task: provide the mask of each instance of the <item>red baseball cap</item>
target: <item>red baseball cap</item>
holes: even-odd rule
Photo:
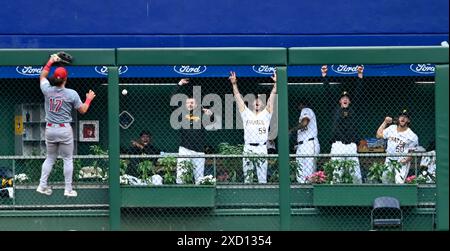
[[[68,74],[66,69],[63,67],[59,67],[55,69],[53,77],[57,79],[66,79]]]

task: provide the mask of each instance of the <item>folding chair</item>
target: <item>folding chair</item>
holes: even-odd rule
[[[379,197],[375,199],[373,204],[373,208],[371,212],[371,224],[372,230],[378,227],[398,227],[403,231],[403,214],[400,205],[399,201],[394,197],[390,197],[384,196],[386,197]]]

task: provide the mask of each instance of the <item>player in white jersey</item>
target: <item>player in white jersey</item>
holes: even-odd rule
[[[48,186],[47,181],[54,164],[55,164],[58,154],[63,158],[64,164],[65,189],[64,196],[73,197],[77,197],[77,192],[72,189],[73,163],[73,151],[74,147],[73,136],[73,132],[70,123],[72,119],[71,113],[73,108],[77,109],[82,114],[86,113],[89,107],[91,102],[95,97],[95,93],[91,90],[86,94],[86,102],[82,103],[77,92],[71,89],[65,87],[67,80],[67,70],[63,67],[56,68],[53,77],[49,81],[47,77],[53,63],[60,61],[60,58],[56,55],[52,55],[40,74],[40,88],[45,97],[46,127],[45,133],[47,156],[42,166],[41,176],[39,185],[36,191],[42,194],[48,195],[52,195],[52,189]]]
[[[272,77],[274,84],[266,106],[265,107],[260,97],[256,97],[252,104],[252,111],[247,107],[239,90],[237,84],[236,72],[230,72],[230,76],[229,79],[232,85],[234,94],[243,123],[244,131],[244,139],[245,143],[244,148],[244,154],[267,154],[267,148],[266,144],[269,136],[269,127],[274,106],[274,101],[276,93],[276,72]],[[267,183],[267,159],[262,160],[258,157],[257,161],[248,158],[244,158],[243,163],[244,183],[251,183],[253,180],[253,169],[256,168],[258,183]]]
[[[299,124],[297,128],[297,145],[296,154],[320,154],[320,145],[318,139],[318,134],[316,118],[315,114],[312,109],[307,107],[306,101],[300,102],[300,111]],[[312,157],[304,157],[302,158],[296,158],[299,167],[296,173],[296,178],[297,182],[302,183],[306,183],[306,178],[312,174],[316,169],[316,159]]]
[[[386,126],[392,123],[392,118],[387,116],[380,126],[377,131],[377,138],[382,138],[387,139],[387,146],[386,153],[391,154],[396,154],[407,153],[415,149],[418,145],[418,136],[409,128],[410,120],[410,116],[405,109],[399,116],[397,125],[391,125],[386,128]],[[401,166],[400,171],[395,170],[395,183],[399,184],[403,184],[408,174],[412,157],[387,157],[385,161],[386,164],[390,165],[392,161],[398,162]],[[386,177],[384,177],[382,182],[386,182]]]

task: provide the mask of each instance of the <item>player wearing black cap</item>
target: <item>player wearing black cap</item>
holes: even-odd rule
[[[342,83],[344,90],[340,95],[339,100],[339,104],[333,115],[333,131],[331,140],[332,144],[330,154],[336,155],[357,154],[357,144],[359,140],[357,124],[357,119],[353,108],[351,100],[355,101],[357,104],[361,100],[360,96],[363,85],[363,75],[364,67],[361,65],[357,65],[357,78]],[[362,179],[359,161],[358,157],[332,157],[331,160],[349,160],[355,163],[353,172],[351,174],[353,178],[353,183],[362,183]],[[331,87],[329,77],[327,76],[328,69],[327,65],[322,65],[321,72],[323,79],[324,87],[330,92],[329,88]],[[353,90],[352,94],[347,90]],[[332,96],[332,93],[327,94]]]
[[[390,125],[393,121],[391,117],[386,117],[382,124],[379,127],[377,131],[377,138],[382,138],[387,139],[387,146],[386,153],[391,154],[396,154],[407,153],[411,150],[418,146],[418,136],[409,128],[410,122],[410,116],[407,111],[408,110],[403,110],[399,115],[398,119],[397,124]],[[401,170],[395,170],[395,183],[399,184],[403,184],[408,174],[412,157],[386,157],[385,163],[389,165],[393,162],[398,162],[401,166]],[[383,182],[387,182],[386,172],[383,176]],[[392,166],[389,168],[393,168]]]

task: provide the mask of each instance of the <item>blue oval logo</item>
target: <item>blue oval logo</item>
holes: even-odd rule
[[[95,69],[96,72],[102,75],[107,75],[108,73],[108,66],[96,66]],[[118,71],[119,71],[119,75],[123,74],[128,71],[128,67],[126,66],[119,66]]]
[[[29,76],[38,76],[40,75],[43,68],[44,67],[23,66],[17,66],[15,71],[22,75]]]
[[[331,67],[333,71],[339,74],[357,74],[357,69],[358,65],[332,65]]]
[[[433,64],[411,64],[410,66],[410,70],[416,73],[423,74],[431,74],[435,73],[435,65]]]
[[[253,65],[252,67],[253,71],[259,74],[268,75],[273,75],[275,72],[276,71],[276,67],[275,66],[263,65]]]
[[[197,75],[206,72],[207,68],[206,66],[195,66],[185,65],[177,66],[178,65],[174,66],[173,70],[178,73],[184,75]]]

